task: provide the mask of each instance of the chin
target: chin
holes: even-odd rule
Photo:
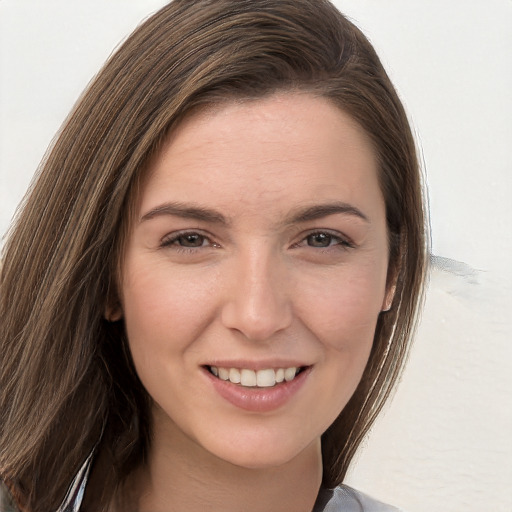
[[[251,443],[243,439],[239,439],[238,442],[230,441],[228,447],[216,445],[211,447],[210,452],[219,459],[238,467],[250,470],[267,470],[280,468],[301,458],[309,458],[312,456],[317,456],[321,453],[320,444],[320,437],[309,443],[299,443],[295,440],[291,439],[287,442],[267,439],[255,443]]]

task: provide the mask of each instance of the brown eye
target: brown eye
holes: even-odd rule
[[[333,236],[326,233],[315,233],[308,236],[306,240],[307,240],[307,245],[312,247],[316,247],[323,248],[328,247],[332,244],[333,240]]]
[[[195,233],[190,233],[188,234],[183,234],[176,238],[177,244],[183,247],[189,247],[193,248],[197,247],[201,247],[204,245],[206,238],[205,236]]]

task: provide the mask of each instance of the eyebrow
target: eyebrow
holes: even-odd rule
[[[199,206],[176,202],[171,202],[160,205],[150,210],[140,218],[140,222],[150,220],[156,217],[169,215],[187,219],[192,219],[217,224],[227,225],[231,224],[225,216],[215,210]],[[349,215],[357,217],[367,222],[370,222],[367,216],[359,209],[349,204],[342,202],[336,202],[297,209],[285,218],[283,224],[291,224],[302,223],[319,219],[332,215],[339,214]]]
[[[293,212],[289,215],[285,221],[286,224],[302,223],[319,219],[332,215],[339,214],[351,215],[359,218],[369,223],[369,219],[361,210],[354,206],[343,202],[333,202],[309,207],[301,208]]]
[[[214,210],[198,206],[181,203],[171,202],[173,203],[165,203],[150,210],[140,218],[140,222],[146,221],[161,216],[170,215],[180,217],[180,218],[191,219],[217,224],[223,224],[227,226],[228,222],[224,215]]]

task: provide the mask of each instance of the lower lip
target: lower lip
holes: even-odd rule
[[[213,375],[205,368],[204,371],[218,394],[233,405],[241,409],[253,412],[269,412],[277,409],[283,406],[298,392],[305,382],[311,371],[311,367],[302,371],[290,382],[285,381],[272,387],[246,387],[219,379]]]

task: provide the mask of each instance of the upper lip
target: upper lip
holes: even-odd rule
[[[238,359],[236,360],[226,360],[213,360],[201,365],[202,366],[226,368],[249,369],[256,371],[266,369],[270,369],[289,368],[293,367],[300,368],[312,366],[302,361],[287,359],[280,359],[258,360],[260,361]]]

